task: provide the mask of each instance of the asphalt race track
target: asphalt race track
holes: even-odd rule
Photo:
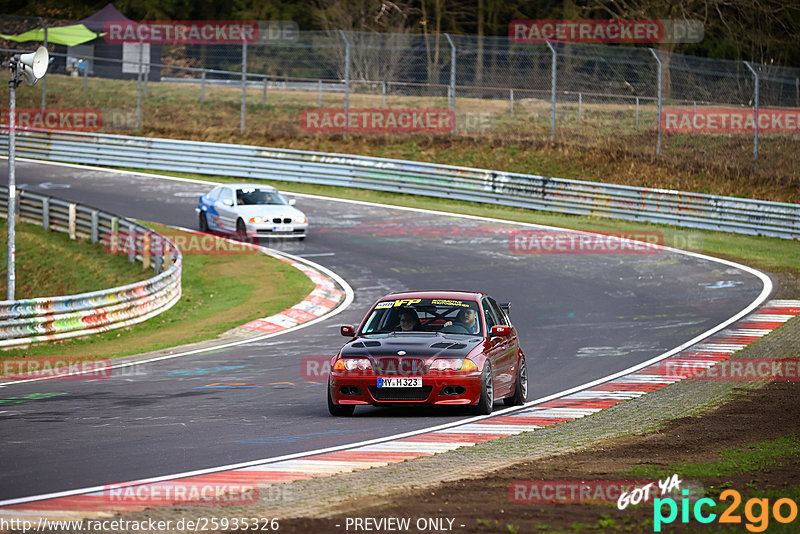
[[[301,374],[302,358],[334,354],[345,340],[338,333],[339,324],[359,322],[371,302],[389,291],[413,289],[462,289],[486,291],[501,301],[512,300],[511,317],[520,332],[530,371],[530,399],[561,391],[650,359],[712,328],[751,303],[762,290],[762,282],[752,274],[704,259],[666,251],[653,254],[512,254],[509,249],[509,233],[514,225],[298,196],[297,206],[308,214],[311,224],[306,241],[275,243],[277,249],[311,259],[341,275],[355,289],[355,302],[340,315],[305,329],[242,346],[123,369],[104,380],[50,380],[0,387],[0,400],[42,392],[53,396],[0,406],[3,453],[0,457],[0,500],[137,479],[329,447],[408,431],[467,417],[466,411],[449,409],[405,410],[360,407],[353,418],[333,418],[327,414],[324,381],[305,380]],[[210,188],[204,185],[17,161],[17,186],[99,207],[124,216],[196,228],[195,207],[198,196]],[[6,181],[7,165],[2,164],[0,173]]]

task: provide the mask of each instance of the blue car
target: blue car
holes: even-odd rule
[[[273,187],[262,184],[228,184],[218,186],[200,197],[197,209],[199,229],[204,232],[215,231],[225,233],[233,233],[258,238],[296,238],[301,240],[305,238],[308,226],[308,220],[304,213],[294,207],[294,199],[288,201]]]

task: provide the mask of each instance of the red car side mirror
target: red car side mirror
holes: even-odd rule
[[[354,326],[350,325],[341,325],[340,330],[342,336],[348,337],[352,337],[355,335],[355,331]]]
[[[504,325],[496,325],[491,328],[491,336],[509,336],[512,331],[510,326]]]

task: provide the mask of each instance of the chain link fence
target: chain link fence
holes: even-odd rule
[[[776,132],[757,127],[745,132],[708,132],[695,128],[695,116],[720,108],[743,112],[772,109],[800,112],[800,69],[696,57],[641,47],[562,43],[520,44],[505,38],[439,34],[392,34],[304,31],[291,40],[242,44],[137,44],[111,45],[100,39],[75,47],[49,46],[52,57],[45,108],[89,108],[102,110],[102,126],[93,131],[128,133],[134,131],[195,138],[223,138],[236,135],[297,136],[322,135],[302,125],[302,111],[319,107],[350,110],[385,108],[434,108],[451,110],[455,119],[452,128],[434,135],[506,143],[554,143],[581,148],[598,148],[647,158],[664,157],[692,169],[705,169],[711,155],[731,175],[747,175],[755,168],[789,177],[800,176],[800,164],[785,156],[787,147],[797,142],[797,126]],[[693,117],[690,129],[665,132],[664,110],[678,110]],[[40,107],[37,90],[19,91],[20,107]],[[0,24],[0,34],[27,29],[18,16]],[[4,60],[14,52],[35,47],[0,40]],[[338,134],[410,136],[414,133],[360,133],[343,127]],[[27,26],[38,26],[40,22],[30,19]],[[67,23],[48,21],[49,26]]]

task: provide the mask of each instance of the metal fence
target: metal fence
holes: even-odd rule
[[[55,161],[195,173],[257,179],[310,183],[397,192],[543,210],[578,215],[587,215],[793,239],[800,239],[800,205],[588,182],[462,167],[370,157],[226,144],[99,134],[56,132],[24,132],[18,136],[17,149],[21,156]],[[0,139],[0,149],[7,145],[7,136]]]
[[[68,233],[72,239],[88,239],[93,243],[103,242],[108,247],[116,246],[127,253],[129,261],[141,261],[144,268],[153,269],[155,276],[143,281],[115,288],[73,295],[4,301],[0,302],[0,348],[87,335],[124,327],[144,321],[169,309],[179,300],[181,293],[182,254],[170,241],[148,228],[101,210],[24,190],[18,190],[18,213],[20,220],[40,225],[45,229]],[[0,215],[7,217],[8,189],[0,186]],[[118,240],[136,240],[128,243],[114,243]],[[7,137],[3,137],[4,147],[7,148]]]
[[[235,45],[194,44],[128,47],[120,58],[76,54],[95,50],[91,45],[76,50],[56,51],[51,77],[63,72],[75,59],[86,59],[78,80],[85,88],[95,75],[109,77],[113,66],[120,83],[136,80],[136,99],[109,95],[105,101],[116,101],[115,109],[132,112],[125,125],[109,123],[102,131],[179,128],[174,119],[167,125],[156,100],[147,106],[151,91],[148,82],[194,84],[193,99],[238,104],[239,113],[227,113],[224,119],[210,106],[199,111],[206,119],[193,126],[197,129],[223,122],[243,133],[257,129],[296,135],[309,135],[300,127],[299,112],[304,108],[334,106],[350,109],[395,106],[452,108],[457,121],[450,135],[557,141],[568,144],[614,146],[639,155],[659,155],[667,150],[682,156],[688,147],[699,158],[724,148],[740,156],[742,165],[770,158],[772,147],[764,147],[759,155],[759,139],[791,134],[763,134],[756,127],[751,134],[662,134],[660,111],[667,106],[696,110],[715,105],[743,109],[800,108],[800,69],[703,58],[638,47],[565,43],[517,44],[507,38],[438,34],[387,34],[340,32],[300,32],[296,41]],[[196,110],[185,109],[188,118]]]

